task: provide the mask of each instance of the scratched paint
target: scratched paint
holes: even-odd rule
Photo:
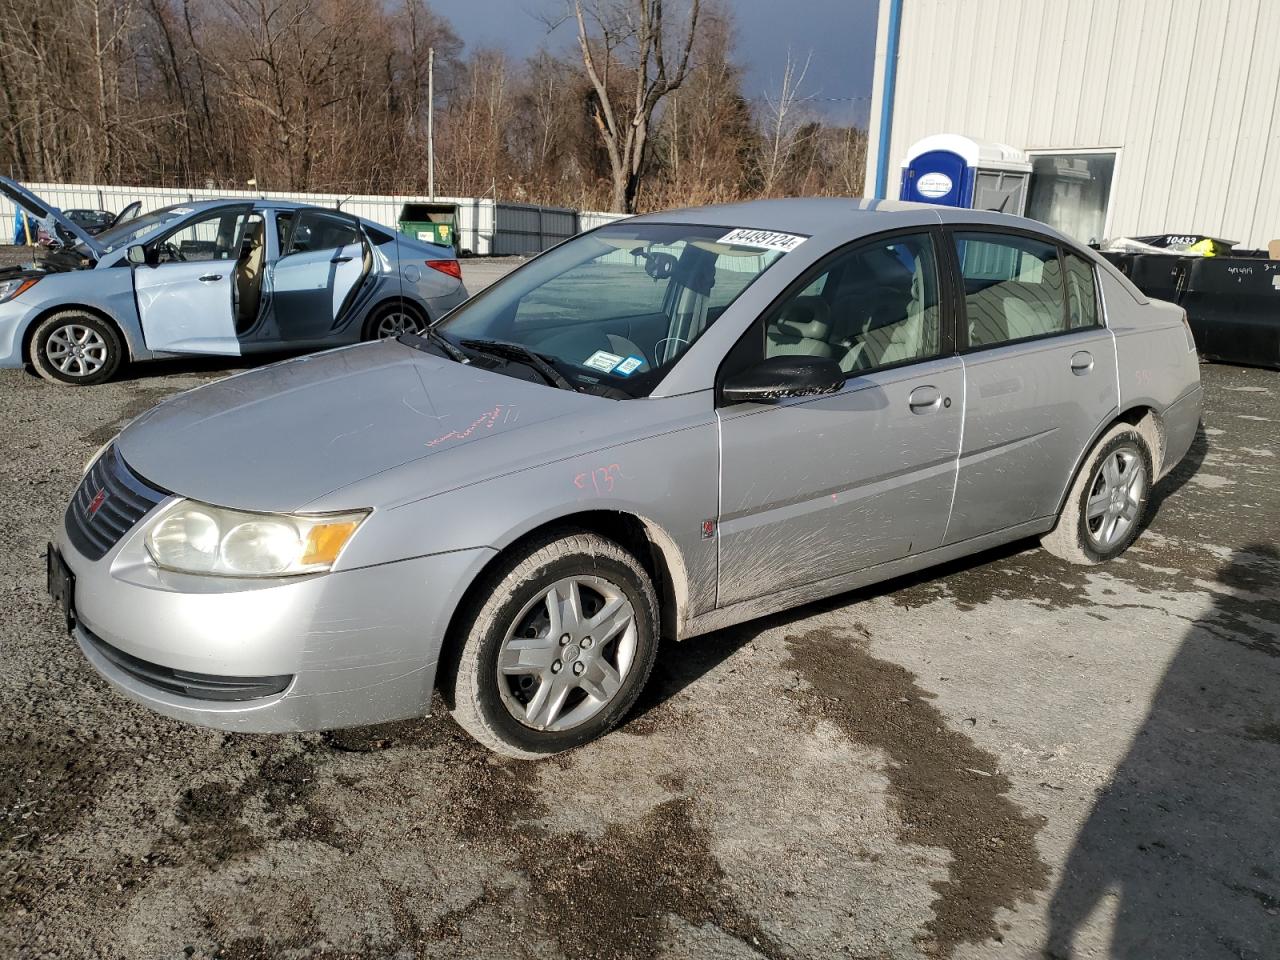
[[[452,430],[427,442],[426,447],[433,447],[451,441],[464,440],[481,431],[491,431],[504,412],[504,405],[497,404],[490,410],[477,417],[469,426],[462,430]]]

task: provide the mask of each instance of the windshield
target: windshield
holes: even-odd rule
[[[104,248],[104,252],[109,252],[129,245],[146,233],[159,225],[193,212],[193,207],[180,205],[161,208],[122,223],[97,235],[95,241]]]
[[[458,344],[486,340],[517,344],[548,358],[574,386],[589,390],[598,385],[631,397],[647,396],[675,362],[748,286],[784,253],[742,241],[762,235],[720,226],[621,222],[580,236],[533,260],[456,310],[435,329]]]

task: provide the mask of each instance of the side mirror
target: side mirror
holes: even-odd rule
[[[835,393],[843,387],[847,377],[835,361],[828,358],[800,355],[773,356],[727,379],[722,385],[721,394],[726,403],[751,402],[766,402],[789,397],[812,396]]]
[[[135,266],[150,265],[154,266],[156,261],[149,253],[146,247],[140,244],[136,244],[128,247],[126,254],[126,258],[129,263]]]

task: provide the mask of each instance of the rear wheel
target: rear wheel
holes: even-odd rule
[[[1046,550],[1064,560],[1081,565],[1093,565],[1116,557],[1131,545],[1137,535],[1148,504],[1153,472],[1151,451],[1142,435],[1130,424],[1117,424],[1104,434],[1086,459],[1072,487],[1056,527],[1040,541]]]
[[[30,360],[37,373],[46,380],[59,384],[90,385],[101,383],[109,379],[119,367],[123,357],[123,347],[119,334],[111,324],[92,314],[76,310],[66,310],[48,317],[37,326],[31,341]]]
[[[641,564],[617,543],[588,532],[564,532],[517,552],[492,575],[478,593],[478,608],[466,620],[454,674],[445,680],[445,695],[456,721],[483,745],[499,753],[520,758],[536,758],[564,751],[599,737],[615,726],[632,706],[650,675],[658,646],[658,605],[653,585]]]
[[[365,331],[365,340],[391,339],[407,333],[419,334],[426,328],[427,322],[421,311],[405,302],[392,302],[376,310],[367,321]]]

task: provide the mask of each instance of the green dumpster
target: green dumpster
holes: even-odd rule
[[[443,203],[424,203],[419,202],[403,204],[399,220],[400,233],[422,241],[450,247],[456,246],[457,240],[456,234],[457,208],[455,204]]]

